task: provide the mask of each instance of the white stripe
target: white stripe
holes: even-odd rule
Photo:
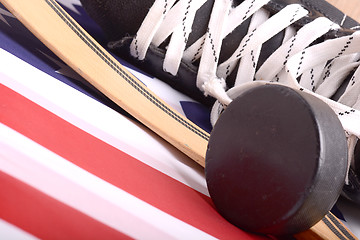
[[[7,222],[2,219],[0,219],[0,239],[13,240],[34,240],[39,239],[34,236],[13,225]]]
[[[38,144],[0,123],[0,170],[20,180],[52,197],[117,230],[137,239],[189,239],[190,237],[196,239],[212,239],[211,236],[180,220],[152,206],[80,168]]]
[[[341,26],[343,26],[344,23],[347,17],[347,16],[345,13],[341,22],[340,25]]]
[[[0,48],[0,66],[7,66],[6,68],[2,68],[0,74],[0,83],[10,88],[74,125],[94,136],[150,166],[208,196],[209,196],[206,186],[203,169],[191,160],[151,132],[139,124],[133,122],[109,108],[48,75],[33,67]]]

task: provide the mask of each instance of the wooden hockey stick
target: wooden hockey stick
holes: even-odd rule
[[[176,147],[202,166],[205,166],[205,153],[210,135],[175,111],[160,99],[122,66],[90,36],[53,0],[0,0],[4,5],[31,31],[58,56],[71,67],[93,85],[116,103],[156,133]],[[352,233],[335,217],[330,212],[324,219],[307,231],[294,236],[299,239],[356,239]]]

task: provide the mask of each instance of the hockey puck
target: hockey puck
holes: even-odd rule
[[[337,116],[329,106],[314,96],[281,85],[263,85],[246,91],[234,100],[221,115],[211,134],[206,159],[206,179],[210,195],[218,211],[230,222],[240,228],[248,231],[279,236],[293,234],[306,230],[318,222],[334,206],[343,186],[347,168],[347,144],[343,128]]]

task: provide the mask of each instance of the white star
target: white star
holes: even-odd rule
[[[50,60],[56,64],[58,67],[59,65],[59,69],[55,71],[57,73],[75,80],[82,82],[84,81],[80,75],[79,75],[72,69],[68,66],[62,62],[59,61],[48,55],[40,50],[37,50],[40,52]]]
[[[13,15],[8,11],[4,9],[0,8],[0,20],[7,24],[9,27],[10,25],[3,16],[5,16],[15,18],[15,16]]]
[[[80,16],[80,12],[76,9],[78,8],[75,8],[75,5],[80,6],[81,6],[81,4],[79,0],[60,0],[57,2],[61,3],[64,7],[65,6],[69,9],[75,13],[79,14]]]

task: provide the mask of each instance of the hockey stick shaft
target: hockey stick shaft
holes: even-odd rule
[[[205,167],[205,153],[209,137],[207,133],[175,111],[160,99],[122,66],[72,19],[54,0],[0,0],[30,31],[31,31],[48,47],[65,62],[88,81],[112,100],[156,133],[201,165]],[[356,239],[333,215],[329,215],[308,231],[297,235],[298,239]]]
[[[80,27],[55,1],[37,0],[26,1],[22,0],[7,0],[2,2],[10,11],[48,47],[65,62],[94,86],[129,113],[141,122],[204,167],[204,157],[207,145],[209,134],[178,113],[162,101],[143,84],[123,67]]]

